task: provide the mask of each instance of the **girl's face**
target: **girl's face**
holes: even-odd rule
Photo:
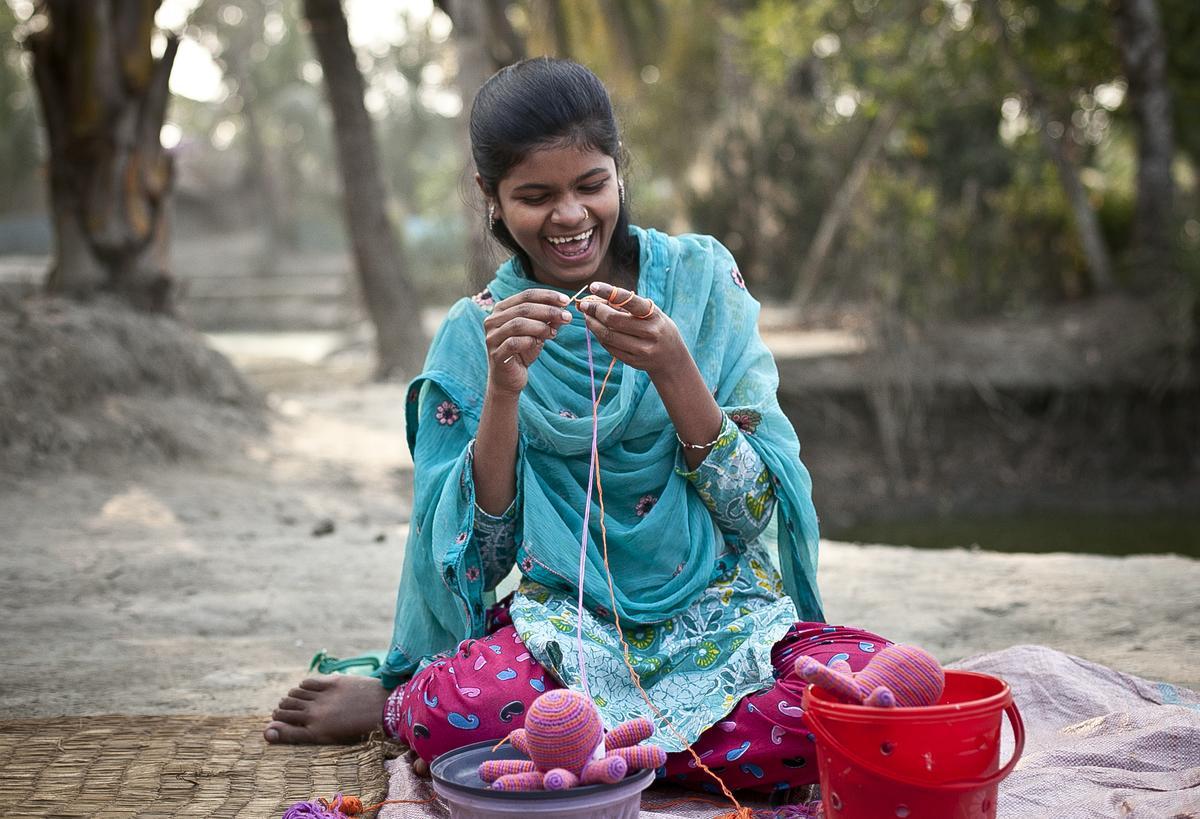
[[[569,290],[577,290],[594,281],[610,281],[611,263],[608,253],[620,206],[615,163],[612,157],[597,150],[566,145],[552,145],[532,151],[521,163],[513,167],[498,185],[495,218],[504,222],[512,236],[532,260],[532,276],[540,283]]]

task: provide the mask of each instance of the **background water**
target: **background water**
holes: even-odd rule
[[[1194,513],[1171,511],[1160,513],[1109,515],[1085,515],[1041,512],[993,517],[973,516],[869,522],[822,534],[832,539],[866,543],[904,544],[920,548],[976,547],[999,552],[1068,552],[1112,555],[1177,554],[1200,559],[1200,510]]]

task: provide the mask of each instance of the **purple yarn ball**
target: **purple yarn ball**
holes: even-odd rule
[[[292,805],[283,814],[282,819],[341,819],[341,813],[332,812],[316,800],[300,802]]]

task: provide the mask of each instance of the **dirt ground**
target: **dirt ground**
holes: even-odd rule
[[[328,379],[300,363],[289,371],[275,364],[250,375],[272,389],[271,434],[234,449],[211,452],[206,460],[6,480],[0,498],[0,717],[106,713],[267,713],[283,691],[302,676],[313,653],[324,648],[340,656],[386,646],[407,527],[411,465],[404,442],[402,386],[378,385],[313,389]],[[861,625],[898,640],[920,643],[946,661],[1022,643],[1044,644],[1143,676],[1200,688],[1200,561],[1174,556],[1115,558],[1072,555],[1004,555],[965,550],[933,551],[827,542],[823,546],[820,579],[830,621]]]

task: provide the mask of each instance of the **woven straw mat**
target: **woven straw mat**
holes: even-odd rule
[[[237,817],[241,819],[278,819],[291,803],[341,792],[359,796],[368,804],[384,798],[388,784],[384,758],[395,755],[395,747],[376,741],[350,746],[272,746],[262,740],[263,717],[145,716],[119,715],[0,721],[0,817],[98,817],[104,819],[131,817]]]

